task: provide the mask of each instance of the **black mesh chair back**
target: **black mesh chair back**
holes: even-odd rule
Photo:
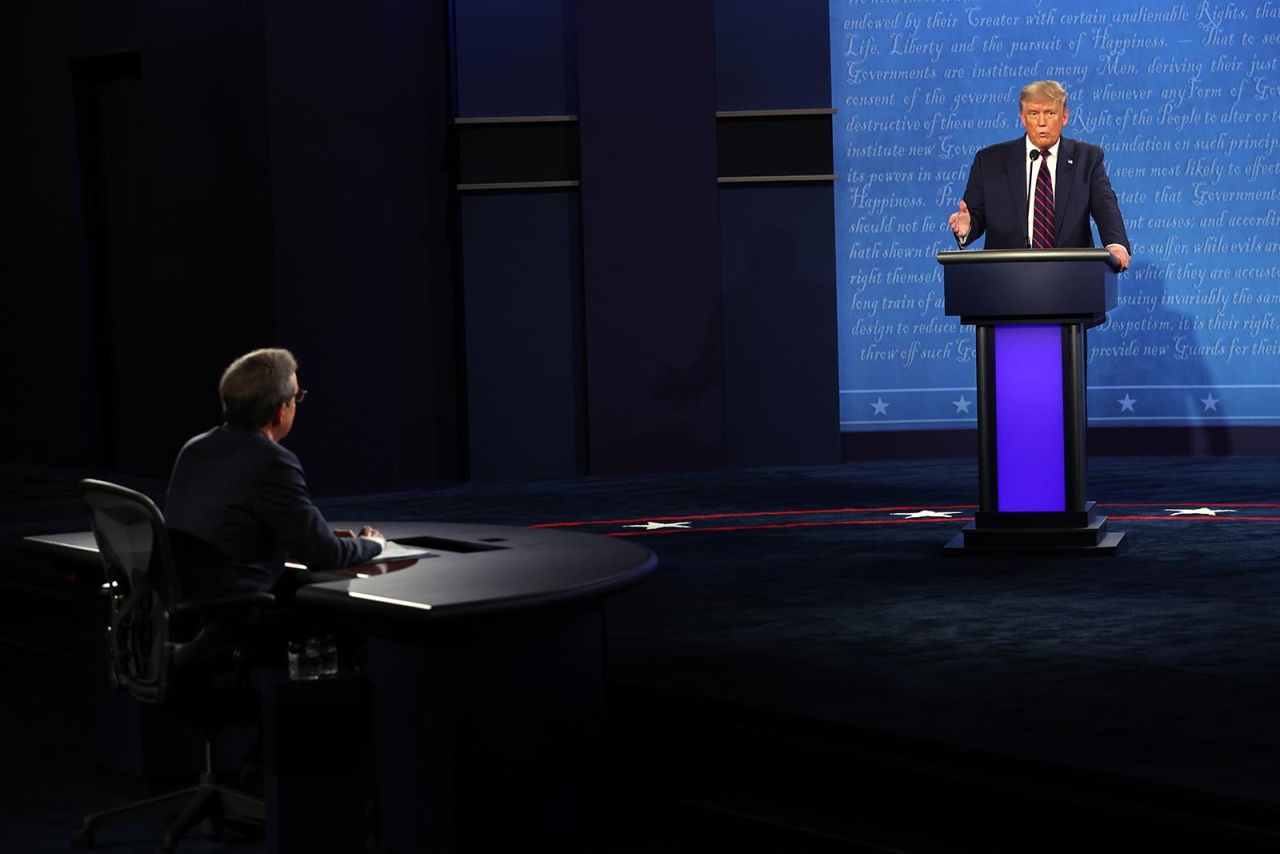
[[[217,831],[231,814],[261,822],[266,814],[263,799],[218,782],[213,765],[213,737],[218,729],[237,722],[248,685],[216,686],[213,679],[198,678],[203,667],[246,641],[246,632],[259,623],[261,611],[274,603],[273,595],[264,591],[241,592],[218,597],[188,600],[183,598],[164,519],[154,502],[136,490],[88,478],[80,483],[80,492],[89,509],[93,530],[105,573],[104,591],[110,602],[106,643],[110,681],[144,703],[165,703],[180,717],[198,723],[205,732],[205,770],[197,785],[91,814],[72,838],[73,848],[91,848],[95,845],[94,828],[101,823],[175,816],[166,831],[160,850],[171,852],[182,835],[207,818]]]
[[[181,597],[178,578],[171,556],[166,528],[160,511],[147,496],[125,487],[88,478],[80,484],[81,495],[89,508],[95,537],[102,559],[106,580],[104,588],[110,603],[107,641],[109,674],[113,685],[125,687],[136,699],[151,703],[163,702],[168,689],[173,658],[172,620]]]

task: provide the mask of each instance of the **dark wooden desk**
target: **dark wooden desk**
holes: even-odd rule
[[[335,720],[325,714],[325,699],[308,705],[305,685],[280,685],[272,701],[273,729],[293,738],[290,755],[315,755],[300,773],[281,767],[281,780],[268,776],[268,797],[279,820],[269,832],[272,850],[312,850],[326,822],[307,820],[323,810],[360,811],[361,804],[333,805],[333,787],[316,771],[327,745],[358,726],[371,735],[375,783],[374,818],[379,851],[479,852],[520,849],[590,851],[603,783],[604,597],[643,580],[658,564],[651,551],[625,540],[554,530],[451,523],[390,522],[377,525],[391,539],[421,543],[432,555],[350,569],[315,572],[314,582],[298,590],[297,600],[321,616],[328,611],[362,627],[367,637],[367,719]],[[26,538],[30,545],[83,565],[98,560],[91,532]],[[359,528],[359,524],[336,522],[335,527]],[[338,686],[319,686],[325,697]]]
[[[336,610],[377,620],[443,621],[486,615],[512,615],[529,610],[584,601],[625,588],[643,579],[658,565],[651,551],[626,540],[557,530],[473,524],[394,522],[377,525],[389,539],[427,547],[431,556],[411,561],[392,561],[352,570],[320,572],[313,583],[299,590],[298,599],[315,608]],[[334,527],[358,529],[360,524],[339,522]]]
[[[391,523],[379,527],[391,539],[422,544],[436,555],[399,568],[393,563],[308,585],[297,597],[309,606],[341,612],[365,625],[368,636],[368,679],[374,740],[377,840],[382,851],[432,850],[462,852],[517,850],[592,851],[604,780],[604,596],[641,581],[657,564],[651,551],[624,540],[553,530],[474,525]]]
[[[23,543],[29,547],[41,551],[62,561],[75,564],[82,567],[100,566],[97,544],[91,531],[79,531],[75,532],[23,537]]]
[[[389,539],[419,542],[432,553],[426,558],[385,562],[343,570],[317,569],[313,583],[299,590],[298,598],[314,608],[337,610],[374,619],[444,620],[490,613],[511,613],[594,598],[638,583],[657,566],[656,557],[647,549],[624,540],[559,530],[459,523],[389,522],[377,525]],[[24,543],[63,560],[83,566],[98,566],[98,550],[91,531],[24,537]],[[363,523],[336,522],[334,528],[358,529]]]

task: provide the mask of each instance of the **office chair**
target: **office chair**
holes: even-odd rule
[[[216,731],[235,722],[249,693],[247,684],[227,686],[218,684],[219,669],[243,671],[243,648],[263,610],[275,601],[269,592],[249,592],[209,599],[183,599],[162,513],[150,499],[132,489],[87,478],[80,483],[81,496],[87,504],[107,580],[102,589],[109,601],[109,622],[106,639],[110,682],[144,703],[166,704],[181,719],[200,724],[205,734],[205,770],[195,786],[88,815],[72,839],[72,848],[92,848],[96,824],[177,815],[167,828],[160,850],[170,853],[181,836],[205,818],[218,833],[227,814],[264,821],[264,800],[216,782],[212,763],[213,741]]]

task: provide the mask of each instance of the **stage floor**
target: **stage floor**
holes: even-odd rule
[[[651,579],[611,601],[608,620],[609,680],[622,695],[682,697],[814,724],[1099,775],[1167,791],[1280,811],[1280,519],[1280,460],[1268,458],[1098,458],[1091,462],[1089,496],[1127,537],[1117,557],[961,558],[943,555],[942,547],[971,516],[976,498],[976,464],[970,460],[855,463],[840,466],[465,485],[327,500],[321,505],[330,518],[417,519],[557,526],[634,539],[657,552],[661,566]],[[46,513],[42,526],[65,524],[76,511]]]
[[[704,698],[1093,771],[1280,807],[1280,506],[1280,459],[1202,458],[1101,458],[1091,461],[1089,496],[1127,537],[1117,557],[967,558],[944,555],[941,548],[970,517],[976,500],[976,464],[971,460],[885,462],[738,472],[463,486],[410,497],[383,496],[341,504],[342,512],[403,513],[404,517],[553,525],[634,539],[657,551],[662,565],[650,581],[613,602],[610,618],[610,678],[618,684]]]

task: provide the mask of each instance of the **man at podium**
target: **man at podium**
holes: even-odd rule
[[[959,209],[947,221],[962,249],[986,234],[985,249],[1062,248],[1092,248],[1091,217],[1103,242],[1124,270],[1130,263],[1130,246],[1116,196],[1105,169],[1101,147],[1061,136],[1069,119],[1068,94],[1059,82],[1048,80],[1030,83],[1020,91],[1020,117],[1027,134],[1017,139],[985,147],[976,153]]]

